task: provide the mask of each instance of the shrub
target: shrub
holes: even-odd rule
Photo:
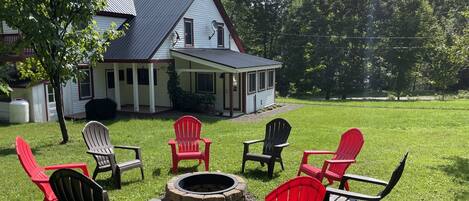
[[[182,94],[176,102],[177,102],[177,108],[182,111],[187,112],[205,112],[209,111],[213,109],[213,105],[215,98],[213,95],[209,94],[196,94],[187,92],[183,92]]]

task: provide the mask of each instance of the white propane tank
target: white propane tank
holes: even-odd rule
[[[22,99],[14,99],[10,104],[10,112],[9,110],[10,116],[9,115],[10,123],[28,123],[29,121],[29,104],[26,100]]]

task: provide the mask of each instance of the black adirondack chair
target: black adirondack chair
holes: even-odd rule
[[[136,168],[140,168],[141,172],[142,179],[144,179],[144,175],[143,164],[141,156],[141,152],[139,147],[127,146],[112,146],[109,135],[109,131],[107,127],[100,123],[95,121],[90,121],[85,127],[82,132],[85,142],[88,148],[87,153],[92,155],[96,161],[97,165],[93,174],[93,179],[95,179],[98,173],[103,172],[112,171],[112,177],[115,181],[117,188],[120,189],[121,187],[121,176],[122,172]],[[123,163],[117,163],[116,158],[114,153],[114,149],[118,149],[133,150],[135,153],[135,160],[128,161]]]
[[[109,201],[108,195],[106,191],[98,184],[94,181],[90,179],[82,174],[70,169],[61,169],[56,171],[51,175],[50,180],[50,184],[53,191],[59,201],[71,201],[69,200],[78,201]]]
[[[283,161],[281,155],[282,150],[290,144],[287,142],[291,129],[290,123],[283,119],[279,118],[273,120],[266,125],[266,131],[264,140],[256,140],[248,141],[244,142],[244,149],[242,167],[242,172],[244,173],[246,161],[255,161],[260,162],[263,167],[265,163],[268,165],[268,176],[271,177],[273,176],[275,162],[279,162],[281,165],[283,171],[284,167]],[[249,153],[249,146],[256,143],[264,142],[262,154]]]
[[[364,200],[370,200],[374,201],[383,199],[389,194],[396,185],[400,179],[403,173],[408,154],[407,152],[401,161],[399,165],[394,171],[391,177],[389,182],[387,182],[372,178],[363,176],[347,174],[342,177],[341,184],[339,185],[339,189],[329,188],[328,186],[325,200],[332,201],[341,201]],[[373,184],[378,185],[385,186],[384,190],[376,195],[367,195],[359,193],[351,192],[344,190],[345,183],[349,180],[353,180],[361,182]]]

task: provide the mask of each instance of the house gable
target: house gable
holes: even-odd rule
[[[184,19],[189,19],[193,20],[194,48],[218,48],[217,41],[217,34],[213,32],[211,25],[213,20],[219,23],[223,23],[224,31],[224,47],[236,51],[245,52],[241,42],[241,41],[237,35],[231,22],[227,16],[225,11],[220,1],[221,0],[195,0],[192,4],[171,32],[171,33],[164,41],[153,57],[154,60],[159,60],[170,59],[170,49],[175,48],[185,48],[184,40],[185,42],[184,29]],[[180,39],[175,42],[172,35],[177,33]],[[173,45],[174,41],[176,44]]]

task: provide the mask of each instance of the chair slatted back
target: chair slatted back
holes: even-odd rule
[[[400,179],[403,173],[408,155],[408,151],[404,156],[400,163],[395,170],[394,170],[392,175],[388,184],[383,191],[379,193],[379,197],[380,195],[382,199],[383,198],[389,194],[396,185]]]
[[[88,149],[95,152],[102,153],[114,153],[113,146],[110,141],[109,132],[107,127],[100,123],[95,121],[90,121],[92,122],[87,123],[82,132],[83,137]],[[108,158],[104,156],[93,155],[95,159],[99,166],[105,166],[111,164]]]
[[[278,118],[273,120],[266,125],[265,138],[263,149],[263,154],[267,155],[271,155],[274,154],[274,146],[280,144],[286,143],[290,134],[291,128],[290,124],[285,120],[280,118]]]
[[[308,177],[298,177],[283,184],[266,196],[265,201],[323,201],[325,196],[326,190],[324,186],[316,178]]]
[[[50,183],[51,187],[59,201],[108,201],[107,192],[100,186],[95,182],[87,177],[73,170],[67,169],[61,169],[56,171],[51,175],[50,179]]]
[[[189,152],[198,152],[199,150],[199,143],[201,131],[202,124],[201,123],[198,119],[192,116],[184,116],[180,118],[173,124],[176,136],[176,141],[178,145],[178,150],[180,153]]]
[[[38,176],[45,176],[45,178],[47,178],[42,169],[37,163],[33,154],[30,147],[26,141],[20,137],[18,137],[20,136],[16,137],[16,151],[20,162],[29,177]]]
[[[363,134],[360,130],[356,128],[352,128],[344,133],[341,138],[341,140],[335,155],[332,160],[355,160],[360,151],[363,146],[364,142]],[[343,175],[348,167],[351,165],[349,164],[334,164],[330,165],[329,170],[340,175]]]

